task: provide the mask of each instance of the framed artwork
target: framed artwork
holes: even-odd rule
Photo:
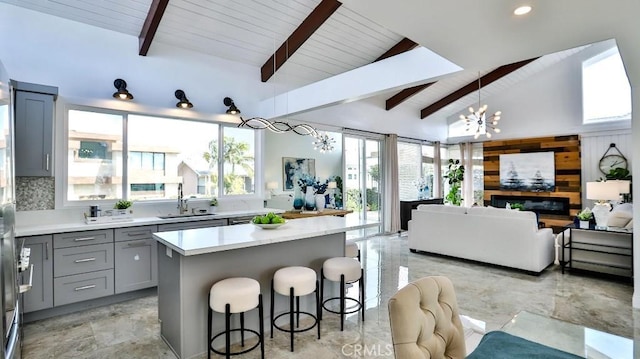
[[[283,191],[292,191],[297,184],[298,179],[305,175],[315,177],[315,159],[311,159],[287,157],[283,157]]]
[[[500,154],[500,189],[507,191],[549,192],[555,191],[555,173],[554,152],[538,152],[534,153]]]

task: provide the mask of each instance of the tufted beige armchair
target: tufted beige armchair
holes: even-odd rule
[[[409,284],[400,290],[388,302],[392,339],[394,347],[395,359],[417,359],[428,358],[433,359],[454,358],[466,358],[464,334],[458,311],[457,302],[452,282],[447,278],[440,276],[422,278]]]

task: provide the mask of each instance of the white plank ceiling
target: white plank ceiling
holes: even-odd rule
[[[321,0],[170,0],[153,41],[259,67],[260,67],[313,10]],[[369,64],[404,38],[342,5],[300,48],[268,82],[274,84],[274,92],[278,93],[311,83]],[[138,37],[141,30],[152,0],[0,0],[7,3]],[[410,106],[419,117],[419,110],[477,79],[476,71],[462,71],[439,81],[399,106]],[[578,50],[569,51],[546,56],[481,89],[484,97],[488,97],[523,80]],[[477,101],[477,92],[466,96],[435,113],[429,118],[445,118],[464,109]],[[386,94],[376,99],[386,99],[393,94]],[[148,56],[154,56],[152,43]],[[487,69],[480,74],[484,75],[493,69]]]

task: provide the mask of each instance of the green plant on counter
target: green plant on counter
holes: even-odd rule
[[[216,197],[213,197],[210,201],[210,206],[216,206],[218,205],[218,201]]]
[[[126,209],[132,206],[133,203],[131,201],[125,200],[120,200],[116,202],[114,206],[115,209]]]
[[[584,210],[579,213],[578,212],[577,218],[582,221],[588,221],[593,217],[593,213],[592,212],[589,208],[585,208]]]

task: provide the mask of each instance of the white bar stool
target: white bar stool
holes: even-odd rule
[[[230,358],[230,356],[247,353],[260,345],[261,357],[264,359],[264,337],[263,304],[259,282],[253,279],[242,277],[235,277],[222,280],[215,283],[211,288],[209,295],[208,322],[208,336],[209,340],[208,351],[208,357],[211,358],[211,352]],[[258,338],[258,342],[250,348],[237,352],[232,353],[230,350],[231,345],[230,338],[232,332],[240,332],[241,338],[241,344],[244,348],[244,335],[246,331],[255,334]],[[259,314],[259,332],[251,329],[244,329],[244,313],[257,307]],[[212,337],[212,323],[213,311],[225,314],[225,330]],[[221,352],[213,347],[213,341],[221,335],[225,335],[225,351]],[[231,329],[231,314],[240,313],[240,329]]]
[[[276,271],[272,280],[271,291],[271,305],[270,309],[271,321],[271,338],[273,338],[274,327],[279,330],[290,333],[291,352],[294,352],[294,333],[298,333],[310,330],[317,325],[317,336],[320,340],[320,302],[317,275],[313,269],[300,266],[283,267]],[[276,292],[284,296],[288,296],[290,299],[289,311],[274,317],[274,298]],[[300,311],[300,296],[311,294],[315,291],[316,307],[316,311],[315,315],[308,312]],[[304,329],[299,329],[300,314],[302,313],[314,319],[314,323]],[[276,324],[276,320],[285,315],[289,315],[289,329],[284,329]],[[296,325],[294,329],[294,313],[296,317]],[[294,307],[294,297],[296,302]]]
[[[361,262],[361,255],[360,250],[358,246],[355,242],[351,241],[346,241],[345,248],[345,257],[353,258],[357,258],[359,262],[360,260]]]
[[[323,264],[321,271],[321,289],[322,307],[328,311],[336,314],[340,314],[341,320],[341,332],[344,328],[344,318],[345,314],[354,313],[362,309],[362,319],[364,322],[364,300],[365,296],[364,285],[364,272],[359,261],[354,258],[342,257],[335,257],[326,260]],[[324,279],[336,282],[340,282],[340,293],[339,297],[334,297],[324,300]],[[360,295],[358,300],[351,298],[345,298],[345,284],[352,283],[360,281]],[[327,308],[326,304],[334,300],[340,300],[340,309],[337,311]],[[345,304],[346,300],[354,301],[356,305],[354,309],[347,311]],[[320,313],[320,319],[322,319],[322,310]]]

